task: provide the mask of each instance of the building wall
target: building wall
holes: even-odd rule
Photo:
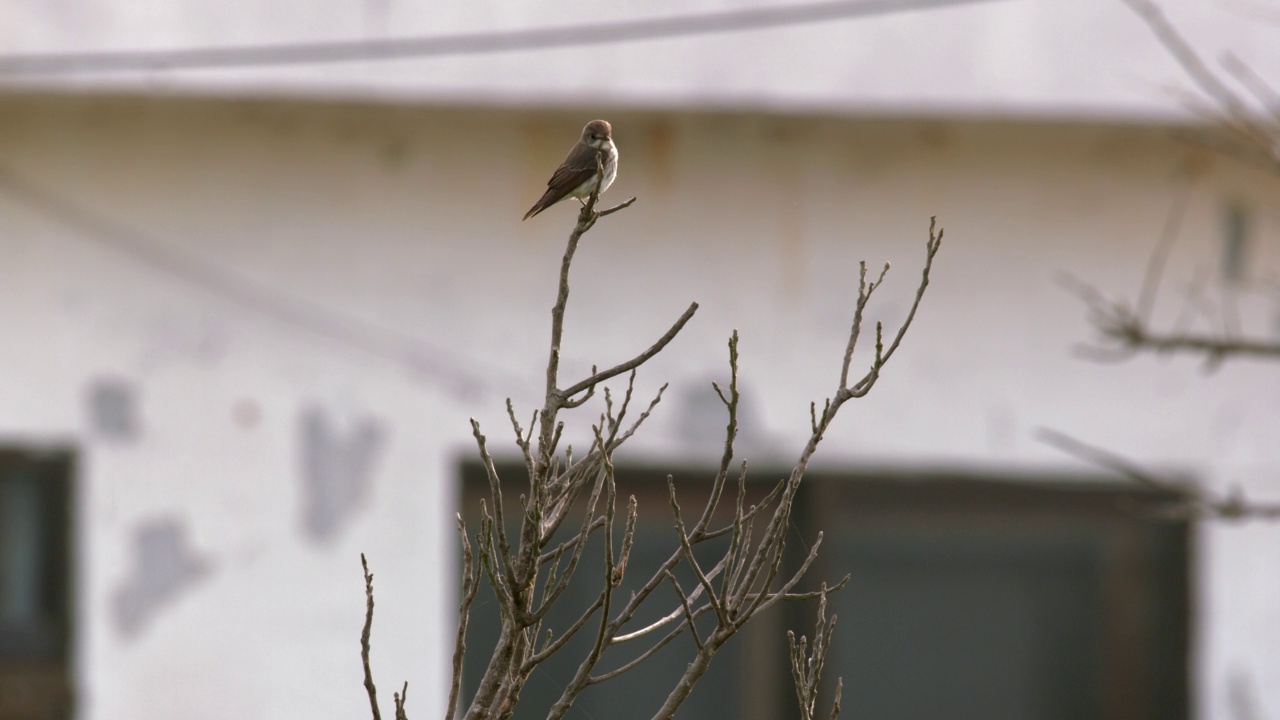
[[[81,718],[254,717],[363,713],[357,645],[363,605],[358,553],[368,553],[379,590],[374,665],[384,691],[409,678],[412,708],[439,707],[445,683],[455,565],[451,547],[458,460],[473,451],[467,417],[477,417],[495,446],[507,447],[506,396],[527,416],[538,399],[556,271],[574,209],[559,206],[524,224],[519,220],[592,111],[550,113],[269,103],[7,97],[0,111],[0,328],[0,433],[13,443],[71,443],[83,453],[78,489],[78,666]],[[1055,429],[1220,488],[1238,484],[1259,497],[1273,491],[1280,395],[1275,366],[1242,360],[1209,372],[1192,360],[1140,358],[1116,365],[1083,360],[1073,350],[1090,336],[1082,304],[1056,281],[1067,272],[1132,298],[1172,201],[1187,192],[1187,214],[1156,313],[1171,322],[1199,268],[1216,278],[1224,206],[1252,208],[1251,270],[1274,268],[1280,190],[1272,178],[1208,155],[1149,127],[610,112],[623,160],[608,202],[638,195],[635,206],[601,222],[584,241],[575,265],[562,368],[570,378],[643,350],[695,299],[701,308],[682,335],[639,375],[642,397],[671,382],[665,401],[623,458],[642,463],[712,463],[720,426],[708,381],[726,377],[725,338],[740,330],[746,408],[743,453],[749,460],[788,460],[800,451],[810,401],[832,393],[855,294],[858,260],[894,266],[873,313],[895,328],[913,292],[931,214],[948,233],[919,321],[871,397],[847,407],[820,454],[827,467],[943,467],[1036,473],[1083,466],[1037,440],[1038,428]],[[1195,677],[1202,717],[1224,717],[1233,676],[1249,677],[1264,709],[1279,706],[1276,528],[1214,525],[1201,531]],[[1240,312],[1261,333],[1275,326],[1265,303],[1244,295]]]

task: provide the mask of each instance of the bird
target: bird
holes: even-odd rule
[[[600,183],[600,193],[604,192],[612,183],[616,177],[619,153],[611,135],[612,131],[610,123],[604,120],[593,120],[584,127],[580,139],[569,152],[547,183],[548,188],[542,196],[524,216],[526,220],[567,197],[572,197],[582,201],[591,195],[600,179],[597,172],[599,163],[603,164],[603,179]]]

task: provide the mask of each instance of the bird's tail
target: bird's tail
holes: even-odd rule
[[[533,206],[525,215],[522,220],[526,220],[538,214],[555,203],[559,199],[554,196],[553,190],[549,189]]]

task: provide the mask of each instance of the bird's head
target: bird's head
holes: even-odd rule
[[[586,144],[594,148],[600,148],[607,144],[611,139],[611,125],[607,121],[601,120],[593,120],[584,127],[581,141]]]

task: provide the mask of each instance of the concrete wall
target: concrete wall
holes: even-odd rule
[[[82,718],[357,716],[364,712],[356,640],[364,608],[357,553],[369,553],[379,588],[375,667],[385,689],[407,677],[420,714],[442,702],[455,566],[450,549],[457,462],[471,450],[467,417],[477,416],[497,446],[509,436],[501,399],[511,395],[524,416],[537,400],[556,272],[573,208],[559,206],[524,224],[519,219],[592,112],[537,113],[348,106],[12,97],[0,104],[0,377],[0,433],[13,442],[74,442],[85,455],[79,489],[79,675]],[[932,213],[948,232],[932,286],[914,331],[872,396],[847,408],[821,452],[827,466],[966,467],[1035,473],[1082,466],[1036,440],[1037,428],[1053,428],[1221,488],[1234,483],[1261,497],[1275,490],[1280,389],[1274,365],[1235,361],[1212,373],[1184,359],[1095,364],[1072,354],[1089,333],[1081,304],[1054,282],[1065,271],[1131,297],[1173,198],[1186,191],[1191,201],[1159,314],[1171,319],[1196,268],[1217,269],[1224,206],[1252,207],[1251,273],[1275,268],[1280,190],[1273,179],[1171,141],[1158,128],[855,120],[612,112],[622,169],[608,201],[639,195],[637,205],[600,223],[585,240],[577,261],[563,358],[568,377],[641,351],[694,299],[702,308],[681,337],[639,377],[644,395],[670,380],[669,396],[624,459],[673,464],[714,461],[715,434],[694,431],[713,400],[707,381],[725,377],[725,338],[740,329],[747,408],[745,457],[784,461],[799,452],[809,401],[832,392],[852,306],[857,260],[894,264],[875,315],[893,326],[907,309]],[[1278,529],[1212,525],[1199,538],[1196,688],[1203,717],[1224,717],[1231,674],[1251,676],[1264,710],[1280,708]],[[1242,313],[1259,333],[1275,327],[1265,304],[1242,298]]]

